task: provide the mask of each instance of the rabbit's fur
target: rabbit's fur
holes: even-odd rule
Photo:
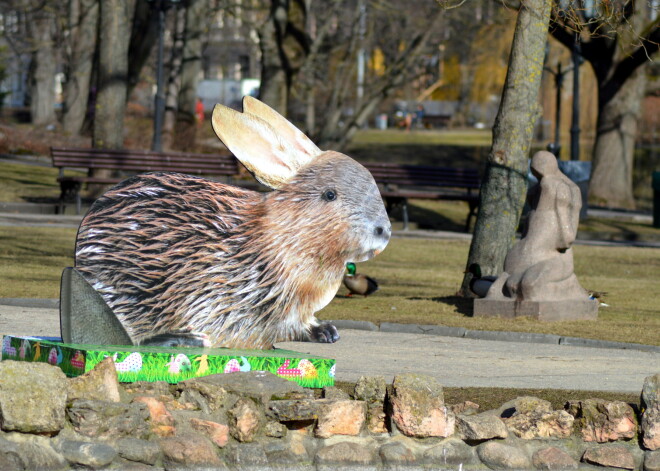
[[[321,152],[310,140],[278,114],[254,98],[245,97],[243,114],[217,104],[212,122],[220,138],[259,180],[277,190],[261,193],[178,173],[152,173],[129,178],[108,191],[94,203],[80,226],[76,244],[76,266],[90,284],[103,296],[135,343],[152,343],[150,339],[181,335],[191,331],[206,334],[212,345],[237,348],[270,348],[275,342],[303,337],[313,331],[319,341],[335,341],[334,328],[319,329],[314,313],[328,304],[341,284],[346,262],[365,261],[384,249],[390,237],[390,223],[377,187],[370,173],[353,159],[334,151]]]

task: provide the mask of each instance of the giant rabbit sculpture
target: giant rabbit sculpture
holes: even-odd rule
[[[348,156],[332,151],[321,151],[311,140],[287,120],[259,100],[245,96],[242,113],[217,104],[211,120],[216,134],[258,180],[275,191],[258,192],[179,173],[151,173],[128,178],[96,200],[81,223],[76,242],[75,267],[110,307],[135,345],[207,345],[236,348],[271,348],[275,342],[305,337],[322,342],[335,342],[339,337],[335,326],[320,323],[313,314],[331,302],[342,281],[346,263],[368,260],[383,250],[390,239],[391,226],[378,189],[369,171]]]

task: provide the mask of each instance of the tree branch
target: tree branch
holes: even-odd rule
[[[634,73],[637,68],[650,61],[650,58],[660,50],[660,17],[649,26],[648,31],[645,37],[641,38],[641,45],[631,54],[627,56],[617,64],[614,72],[609,80],[604,84],[603,89],[607,95],[612,95],[616,93],[630,76]]]

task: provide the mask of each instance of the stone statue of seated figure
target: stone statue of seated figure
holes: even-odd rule
[[[573,254],[571,246],[576,237],[579,219],[579,214],[582,202],[579,187],[559,170],[555,155],[541,150],[532,157],[531,170],[539,181],[530,191],[529,203],[532,209],[529,214],[527,227],[522,239],[516,243],[506,256],[503,273],[498,277],[489,290],[486,299],[512,299],[518,301],[545,301],[588,300],[588,294],[580,285],[574,273]]]

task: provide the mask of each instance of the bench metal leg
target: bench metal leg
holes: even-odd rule
[[[402,210],[403,226],[403,230],[408,230],[409,222],[408,209],[407,200],[403,200],[401,204],[402,204]]]
[[[473,216],[476,217],[476,212],[478,205],[478,203],[473,203],[469,202],[469,211],[466,222],[465,228],[465,232],[469,232],[470,230],[470,224]]]
[[[76,201],[76,213],[78,216],[81,212],[81,199],[80,192],[76,192],[76,197],[75,195]]]

